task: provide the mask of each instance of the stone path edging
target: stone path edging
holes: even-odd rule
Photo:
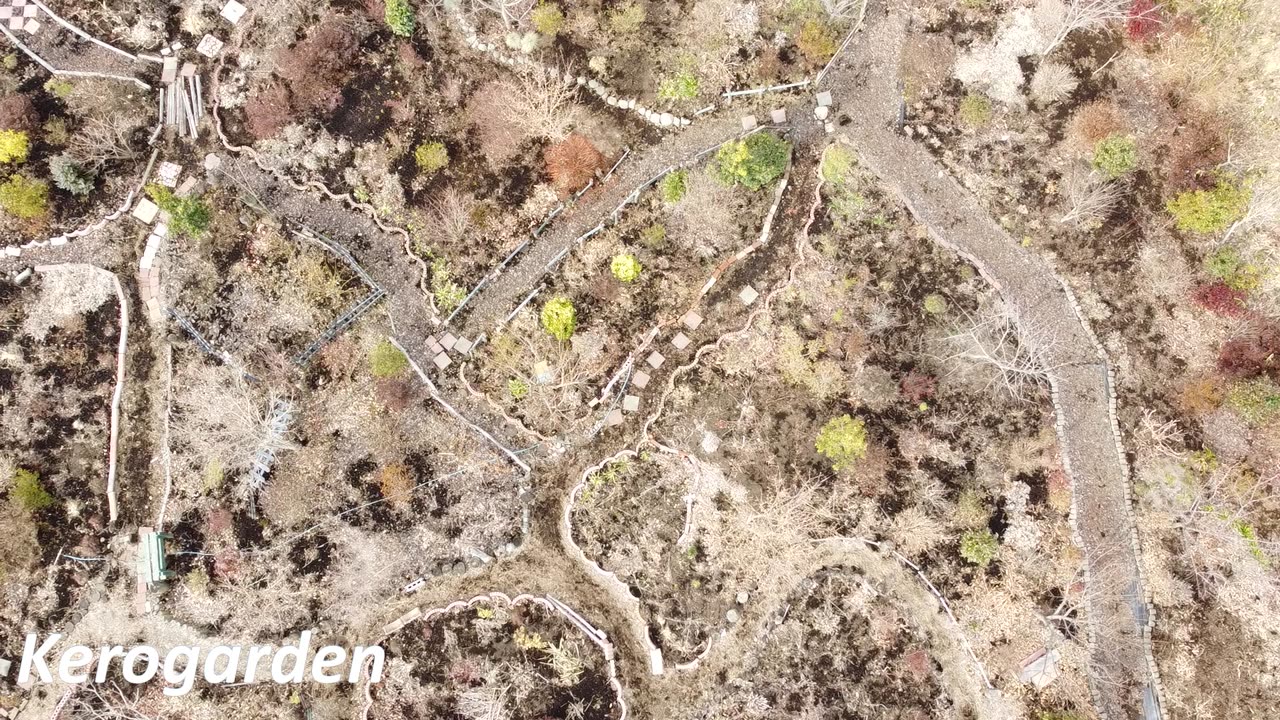
[[[379,645],[408,624],[418,621],[425,623],[439,616],[465,611],[481,604],[501,604],[513,607],[523,604],[534,604],[558,614],[584,634],[600,649],[605,658],[608,679],[620,709],[620,720],[626,720],[628,716],[628,707],[624,697],[624,690],[617,671],[615,649],[605,633],[592,625],[572,608],[549,595],[539,596],[520,594],[512,597],[496,590],[485,594],[476,595],[468,600],[457,600],[445,606],[428,609],[415,608],[383,628]],[[365,695],[367,703],[361,715],[365,718],[372,703],[368,682],[366,684]]]

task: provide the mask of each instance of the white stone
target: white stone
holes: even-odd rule
[[[222,9],[220,15],[233,24],[237,24],[246,12],[247,8],[237,0],[229,0]]]
[[[196,50],[201,54],[209,58],[214,58],[223,47],[224,45],[223,41],[211,35],[205,34],[198,44]]]
[[[204,163],[205,169],[209,171],[215,171],[221,168],[222,164],[222,160],[220,156],[214,153],[210,153],[205,156]]]
[[[752,287],[748,285],[743,287],[738,296],[745,305],[751,305],[759,296],[758,292]]]
[[[55,247],[64,245],[68,243],[68,238],[65,236],[59,236],[50,239],[50,245]]]
[[[665,127],[671,126],[674,122],[675,118],[671,113],[665,112],[661,114],[659,120],[660,124]]]
[[[744,131],[754,130],[758,125],[756,117],[753,115],[749,115],[741,117],[741,126]]]
[[[750,594],[746,591],[740,591],[736,597],[736,602],[741,605],[745,605],[749,600]]]
[[[616,107],[618,106],[618,98],[614,96],[609,96],[606,100],[606,104]]]
[[[824,91],[816,94],[816,101],[818,106],[825,107],[832,105],[832,96],[830,91]]]
[[[576,81],[579,86],[586,85],[587,83],[587,78],[581,75],[577,77]]]
[[[632,395],[626,395],[623,400],[622,407],[625,412],[633,413],[638,411],[640,399],[638,396]]]
[[[132,212],[133,217],[147,224],[151,224],[155,219],[159,211],[159,207],[153,202],[146,198],[140,199]]]
[[[600,87],[599,82],[593,78],[588,80],[587,85],[590,89],[594,90]]]
[[[787,116],[785,108],[779,108],[771,111],[771,121],[775,124],[784,124],[787,120]]]
[[[21,255],[21,249],[14,245],[10,245],[5,248],[5,254],[12,257],[17,257]]]
[[[821,121],[826,120],[829,114],[829,108],[825,106],[819,106],[815,109],[814,114],[815,118]]]
[[[701,443],[701,447],[704,452],[710,454],[716,452],[721,442],[720,438],[713,433],[704,430],[704,435]]]

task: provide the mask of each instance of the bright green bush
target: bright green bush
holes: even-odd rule
[[[637,2],[629,2],[615,9],[609,16],[609,26],[612,33],[619,36],[627,36],[638,32],[648,18],[644,5]]]
[[[923,301],[923,308],[928,315],[939,316],[946,314],[949,308],[947,301],[941,294],[933,293],[926,296]]]
[[[1222,281],[1227,286],[1235,290],[1247,293],[1256,290],[1261,284],[1265,270],[1257,263],[1243,258],[1235,247],[1225,246],[1207,256],[1205,260],[1205,268],[1208,273]]]
[[[50,174],[55,186],[63,190],[79,196],[87,195],[94,187],[94,173],[88,170],[68,154],[64,153],[49,159]]]
[[[715,171],[719,180],[727,185],[740,184],[751,190],[758,190],[784,173],[789,159],[790,144],[770,132],[757,132],[743,140],[731,141],[720,148],[716,155]]]
[[[672,75],[666,77],[659,83],[658,98],[664,100],[690,100],[697,96],[700,84],[698,78],[692,71],[683,70]]]
[[[466,290],[454,282],[449,264],[442,258],[436,258],[431,265],[431,278],[432,290],[435,302],[439,309],[448,312],[453,310],[465,299]]]
[[[415,162],[420,172],[427,174],[436,172],[447,166],[450,161],[447,149],[443,143],[437,141],[418,144],[414,152]]]
[[[13,477],[14,483],[12,496],[22,508],[29,512],[36,512],[48,508],[55,504],[56,500],[43,486],[37,473],[23,469],[17,469]]]
[[[7,164],[11,163],[18,164],[26,161],[30,150],[30,142],[28,133],[24,131],[8,130],[0,130],[0,163]]]
[[[816,67],[827,63],[835,54],[837,47],[837,38],[831,26],[817,19],[810,19],[801,27],[796,40],[797,47],[810,64]]]
[[[630,254],[619,254],[612,259],[611,266],[611,271],[615,278],[625,283],[631,283],[638,279],[642,270],[642,266],[634,256]]]
[[[823,179],[829,183],[838,184],[847,183],[851,178],[856,163],[856,159],[853,152],[846,144],[833,144],[826,149],[822,156],[820,171]]]
[[[1107,177],[1113,179],[1118,178],[1132,171],[1137,166],[1137,148],[1136,141],[1133,136],[1116,133],[1103,138],[1095,146],[1092,161],[1093,166]]]
[[[1253,424],[1262,424],[1275,417],[1280,410],[1280,386],[1265,376],[1235,383],[1229,388],[1226,398],[1226,405],[1237,412],[1242,418]]]
[[[398,375],[408,367],[409,363],[408,359],[402,351],[389,341],[384,340],[373,347],[369,355],[369,359],[371,372],[375,377],[384,378]]]
[[[508,392],[511,397],[516,400],[520,400],[528,395],[530,389],[529,385],[526,381],[516,378],[511,378],[508,382]]]
[[[831,461],[835,470],[841,470],[864,458],[867,450],[867,442],[864,422],[860,419],[856,420],[846,414],[828,421],[820,431],[815,444],[816,450]]]
[[[540,316],[541,322],[545,330],[559,340],[566,341],[571,337],[576,327],[576,311],[570,299],[563,296],[558,296],[548,301],[542,308]]]
[[[68,98],[74,90],[74,86],[68,81],[57,77],[52,77],[44,83],[44,89],[53,95],[64,100]]]
[[[973,564],[983,568],[987,567],[996,556],[999,548],[998,540],[990,530],[984,528],[966,531],[961,537],[960,553],[963,558]]]
[[[1246,184],[1236,182],[1224,175],[1220,175],[1214,188],[1210,190],[1185,191],[1166,203],[1166,210],[1172,215],[1179,231],[1209,234],[1224,231],[1234,222],[1245,215],[1253,192]]]
[[[416,20],[414,10],[409,0],[386,0],[384,18],[387,25],[395,35],[403,37],[411,37],[416,27]]]
[[[48,211],[48,184],[42,181],[32,180],[21,175],[15,175],[0,186],[0,206],[5,212],[22,219],[30,219],[45,215]]]
[[[170,215],[169,230],[192,238],[201,235],[208,229],[212,217],[210,207],[197,196],[179,197],[166,187],[155,184],[147,185],[146,192],[159,207]]]
[[[565,28],[565,17],[558,5],[546,2],[540,2],[531,13],[531,21],[536,31],[541,34],[550,37],[558,35]]]
[[[958,111],[958,119],[963,126],[974,128],[979,128],[987,125],[992,120],[993,109],[989,100],[983,96],[971,93],[965,96],[961,101]]]
[[[680,201],[686,195],[688,188],[688,171],[682,169],[667,173],[659,183],[659,193],[665,203],[674,204]]]

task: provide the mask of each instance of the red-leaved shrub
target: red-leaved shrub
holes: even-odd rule
[[[1126,33],[1130,39],[1139,42],[1145,42],[1156,35],[1163,23],[1159,6],[1152,0],[1135,0],[1131,5],[1128,11],[1125,25]]]
[[[247,131],[256,139],[265,139],[273,136],[292,121],[295,115],[288,92],[283,86],[277,83],[271,83],[249,98],[245,106]]]
[[[1218,369],[1226,376],[1236,378],[1248,378],[1266,374],[1274,379],[1280,379],[1280,326],[1271,325],[1244,336],[1234,338],[1224,343],[1219,352]]]
[[[0,130],[30,131],[35,129],[39,122],[39,115],[32,101],[27,95],[19,93],[5,96],[0,102]]]
[[[301,111],[317,111],[328,112],[335,109],[341,101],[341,92],[348,78],[350,69],[359,48],[358,41],[348,28],[336,20],[327,20],[312,28],[305,39],[279,54],[279,73],[288,83],[295,107]]]
[[[1219,281],[1209,284],[1203,284],[1196,287],[1192,294],[1192,300],[1198,305],[1216,314],[1226,317],[1242,317],[1245,313],[1245,303],[1247,296],[1245,292],[1230,287],[1223,282]]]
[[[576,133],[572,133],[564,140],[549,147],[545,152],[546,167],[555,188],[564,194],[568,194],[586,185],[592,178],[597,170],[604,167],[604,156],[584,137]]]
[[[903,395],[913,403],[921,403],[934,395],[936,388],[936,378],[914,370],[903,377],[900,385]]]

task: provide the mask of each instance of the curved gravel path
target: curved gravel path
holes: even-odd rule
[[[908,22],[905,11],[879,6],[868,13],[864,42],[854,42],[854,51],[841,60],[826,81],[849,120],[841,129],[858,150],[860,161],[880,178],[937,241],[973,263],[1013,309],[1024,331],[1044,342],[1064,465],[1073,483],[1072,522],[1076,543],[1083,548],[1086,560],[1086,588],[1091,687],[1099,714],[1109,720],[1159,716],[1159,679],[1150,651],[1151,614],[1140,571],[1128,468],[1116,419],[1112,374],[1108,358],[1081,315],[1071,291],[1044,259],[1024,248],[992,219],[975,197],[945,172],[924,149],[891,129],[900,105],[898,71]]]

